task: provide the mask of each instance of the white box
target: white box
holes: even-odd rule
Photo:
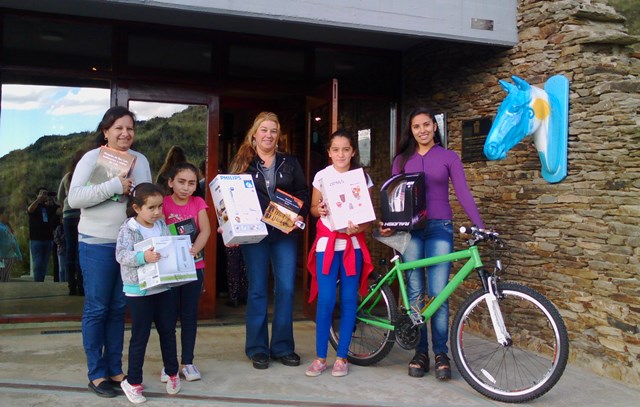
[[[213,200],[219,225],[222,229],[222,237],[225,245],[256,243],[262,240],[268,233],[266,226],[261,220],[263,215],[252,176],[248,174],[220,174],[213,179],[209,185]]]
[[[319,180],[323,201],[328,205],[329,213],[327,218],[330,224],[330,229],[333,231],[347,228],[349,220],[355,224],[363,224],[377,219],[375,213],[370,196],[365,175],[361,167],[344,173],[328,174]]]
[[[194,260],[189,251],[191,247],[191,243],[190,236],[186,235],[180,236],[160,236],[147,239],[134,245],[135,250],[144,252],[151,247],[162,256],[158,262],[152,263],[148,263],[138,268],[138,278],[141,289],[149,289],[160,285],[168,287],[178,286],[198,279]]]

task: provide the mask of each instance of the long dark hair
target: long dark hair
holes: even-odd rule
[[[197,168],[191,162],[183,161],[185,162],[180,162],[175,165],[171,170],[168,175],[167,180],[173,181],[176,175],[182,171],[186,170],[190,170],[195,174],[196,178],[196,184],[198,183],[198,179],[199,173]],[[173,194],[173,190],[171,187],[167,187],[169,191],[169,195]]]
[[[164,196],[163,192],[161,188],[155,184],[146,182],[139,184],[134,188],[130,195],[128,200],[126,213],[127,217],[133,217],[137,215],[137,214],[133,208],[134,204],[141,208],[145,204],[148,197],[155,195]]]
[[[68,171],[69,175],[66,180],[66,188],[69,189],[75,169],[78,163],[83,156],[86,152],[86,150],[82,149],[77,149],[72,156],[71,161],[69,165]]]
[[[435,114],[431,109],[424,107],[417,107],[409,112],[404,123],[398,148],[398,152],[394,158],[400,157],[400,168],[404,173],[404,166],[409,157],[416,151],[418,145],[412,132],[411,127],[412,120],[418,115],[425,114],[430,117],[434,124],[436,124],[436,130],[434,133],[434,143],[438,145],[442,145],[442,140],[439,126],[438,126],[435,118]]]
[[[134,113],[129,110],[125,107],[121,106],[113,106],[106,111],[102,119],[98,125],[96,131],[96,135],[95,142],[97,146],[106,145],[103,132],[109,129],[113,125],[115,121],[122,117],[126,116],[130,116],[132,119],[135,128],[136,117]]]
[[[187,161],[185,151],[181,146],[177,145],[173,145],[168,151],[163,164],[158,172],[158,178],[160,178],[160,175],[165,175],[166,179],[170,178],[171,171],[174,169],[175,165],[183,162]]]
[[[352,147],[355,153],[353,157],[352,156],[350,160],[349,171],[361,167],[359,156],[359,151],[357,147],[357,140],[353,132],[346,129],[339,129],[332,133],[327,141],[326,146],[328,152],[330,150],[331,144],[334,138],[341,137],[348,139],[351,147]]]

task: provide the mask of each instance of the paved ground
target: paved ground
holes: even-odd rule
[[[158,378],[161,365],[157,335],[152,335],[145,365],[145,393],[149,404],[160,406],[304,406],[498,406],[505,405],[485,398],[467,385],[454,368],[453,380],[446,383],[437,382],[432,374],[422,379],[409,378],[406,373],[406,364],[411,354],[396,346],[389,356],[375,367],[352,366],[350,374],[343,378],[335,378],[326,373],[316,378],[308,378],[303,373],[314,355],[314,323],[307,321],[295,322],[296,349],[303,359],[301,367],[286,367],[274,361],[268,370],[255,370],[244,356],[244,325],[225,326],[203,323],[199,331],[196,352],[196,362],[203,374],[203,380],[183,384],[182,392],[175,396],[168,396]],[[87,389],[86,367],[78,323],[57,323],[53,325],[0,325],[0,406],[126,406],[131,404],[121,395],[113,399],[100,399]],[[630,388],[612,380],[602,378],[570,365],[561,380],[547,395],[526,405],[537,406],[637,406],[640,399],[640,389]],[[128,344],[129,330],[125,339]]]

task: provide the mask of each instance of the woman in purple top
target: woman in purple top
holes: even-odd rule
[[[409,113],[405,128],[401,136],[398,155],[393,159],[392,174],[424,172],[425,176],[425,183],[427,214],[427,225],[422,229],[412,230],[410,243],[403,254],[403,262],[411,261],[427,257],[451,253],[453,249],[453,214],[449,199],[449,179],[453,185],[457,199],[472,222],[479,228],[484,228],[482,220],[468,187],[461,160],[455,152],[442,147],[440,133],[432,111],[425,108],[417,108]],[[426,269],[427,287],[425,291],[425,269],[415,269],[407,272],[407,280],[409,300],[418,309],[422,309],[425,299],[437,296],[448,283],[451,263],[433,265]],[[451,379],[451,372],[447,346],[448,336],[449,309],[447,300],[438,310],[430,320],[432,339],[432,349],[435,356],[435,375],[437,379],[446,380]],[[409,375],[413,377],[422,377],[429,369],[428,342],[426,325],[421,328],[421,338],[416,348],[416,352],[409,364]],[[393,232],[389,229],[381,229],[381,234],[388,235]]]

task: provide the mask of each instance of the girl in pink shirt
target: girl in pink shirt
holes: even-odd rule
[[[203,273],[205,265],[202,253],[210,234],[210,225],[206,211],[208,207],[203,199],[194,195],[198,181],[198,169],[192,164],[185,161],[176,165],[170,173],[168,184],[171,194],[164,197],[163,208],[166,224],[172,228],[179,234],[191,234],[192,242],[191,254],[195,257],[198,280],[173,288],[172,291],[175,295],[178,308],[178,313],[181,323],[181,367],[180,372],[187,381],[199,380],[202,376],[197,368],[193,363],[197,328],[198,305],[203,283]],[[163,368],[161,375],[161,381],[165,383],[168,379]]]

